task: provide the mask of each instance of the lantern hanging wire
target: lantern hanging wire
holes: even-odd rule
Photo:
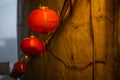
[[[48,0],[40,0],[40,6],[47,6],[48,4]]]
[[[70,7],[70,12],[69,13],[71,17],[72,13],[72,8],[73,10],[72,5],[72,0],[64,0],[63,4],[62,9],[60,12],[60,22],[63,22],[64,17],[69,7]],[[59,27],[52,33],[51,34],[47,42],[48,44],[46,45],[49,45],[49,41],[50,43],[52,39],[53,38],[57,31],[58,30],[62,28],[63,27]]]
[[[60,15],[60,20],[63,21],[63,19],[70,5],[70,12],[69,13],[71,17],[72,13],[72,0],[65,0],[63,4],[62,9]]]

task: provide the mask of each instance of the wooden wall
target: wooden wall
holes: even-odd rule
[[[119,37],[120,31],[120,1],[118,0],[72,0],[73,4],[73,12],[72,16],[70,16],[64,19],[61,23],[55,34],[51,40],[49,42],[46,47],[47,47],[47,54],[45,57],[41,56],[39,56],[30,60],[29,64],[30,66],[28,72],[23,76],[23,80],[120,80],[120,74],[119,76],[120,70],[120,58],[119,60],[120,55],[119,51],[120,51],[119,47],[120,39],[120,35]],[[29,29],[27,27],[26,29],[27,21],[27,17],[30,12],[31,11],[36,8],[37,8],[39,4],[39,0],[27,0],[25,1],[24,2],[24,6],[22,6],[22,12],[23,10],[22,17],[22,22],[23,26],[21,26],[27,30]],[[60,14],[64,0],[48,0],[48,6],[56,11]],[[25,34],[29,31],[26,31],[22,33],[22,29],[18,37],[25,36]]]

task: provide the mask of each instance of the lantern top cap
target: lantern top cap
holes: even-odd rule
[[[48,9],[48,6],[42,6],[38,7],[38,9],[43,9],[41,10]]]
[[[34,38],[35,36],[34,35],[30,35],[30,38]]]

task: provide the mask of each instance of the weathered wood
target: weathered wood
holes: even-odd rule
[[[116,79],[114,73],[119,74],[117,72],[118,69],[113,69],[119,67],[120,62],[116,60],[118,55],[119,51],[118,47],[120,45],[116,45],[118,40],[120,43],[120,36],[119,38],[120,30],[120,12],[117,1],[119,2],[119,0],[72,0],[73,9],[72,16],[70,17],[65,17],[67,18],[62,22],[61,23],[55,34],[47,46],[47,53],[46,57],[40,56],[34,58],[28,63],[30,64],[29,71],[23,76],[24,80],[120,80],[117,78],[120,78],[118,74],[117,77]],[[50,1],[52,0],[48,0],[48,4],[49,6],[60,14],[64,0],[53,0],[53,2]],[[29,4],[31,9],[30,10],[34,9],[39,5],[39,1],[31,0]],[[118,66],[115,66],[115,59],[117,62]],[[119,15],[116,18],[115,15]],[[26,15],[23,16],[26,18]],[[94,54],[94,58],[93,60],[93,56]]]
[[[63,79],[59,79],[62,80],[78,80],[82,79],[87,80],[91,80],[92,78],[92,76],[91,65],[87,65],[90,63],[88,62],[92,62],[92,58],[91,60],[92,54],[92,45],[90,31],[90,26],[89,28],[90,20],[90,15],[89,10],[90,12],[89,2],[87,0],[81,1],[76,0],[74,7],[73,13],[72,17],[68,18],[65,22],[64,21],[60,27],[62,27],[62,30],[58,31],[52,41],[49,47],[49,50],[52,51],[55,56],[59,57],[62,61],[63,64],[64,61],[64,64],[60,65],[62,64],[58,64],[59,66],[63,66],[64,65],[65,67],[64,71],[67,72],[63,75]],[[59,71],[62,73],[64,73],[61,70]],[[54,45],[55,44],[57,45]]]
[[[95,60],[105,61],[106,63],[105,58],[106,60],[106,43],[107,45],[106,40],[107,42],[106,35],[107,37],[106,28],[107,30],[106,25],[106,21],[105,16],[107,16],[106,13],[106,0],[92,0],[91,6],[92,10],[91,12],[92,14],[92,23],[94,35],[94,41],[93,45],[94,43],[94,48]],[[95,67],[95,74],[94,72],[95,76],[95,80],[106,80],[105,78],[105,74],[103,74],[105,70],[104,67],[105,69],[105,64],[99,63],[101,64],[96,64]]]
[[[114,53],[115,57],[114,56],[115,60],[114,71],[115,80],[120,80],[120,73],[119,75],[120,71],[120,1],[119,0],[115,0],[114,5],[115,6],[114,9],[114,22],[115,24],[114,25],[115,29],[114,27],[115,30],[114,35],[115,33],[114,37],[114,41],[116,46],[115,47],[115,55]]]

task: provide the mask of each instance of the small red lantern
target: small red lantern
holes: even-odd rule
[[[49,7],[43,6],[45,7],[40,7],[40,8],[35,10],[31,13],[30,14],[28,18],[28,23],[31,29],[36,32],[49,32],[54,30],[58,27],[59,23],[59,17],[57,13],[51,9],[47,8]]]
[[[25,73],[28,69],[28,66],[26,62],[22,61],[19,61],[15,63],[12,71],[14,73],[17,75],[21,75]]]
[[[41,54],[45,49],[44,43],[39,39],[38,38],[34,36],[30,36],[29,38],[26,38],[21,41],[21,45],[20,46],[22,51],[26,54],[30,56],[36,56]]]
[[[22,75],[20,73],[16,73],[15,70],[12,70],[11,74],[10,72],[10,77],[12,77],[16,79]]]

